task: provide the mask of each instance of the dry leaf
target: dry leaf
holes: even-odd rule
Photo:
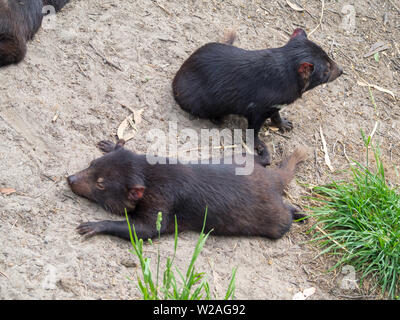
[[[288,0],[286,0],[286,3],[294,10],[300,12],[304,11],[305,9],[301,7],[301,6],[294,2],[292,2]]]
[[[12,188],[0,188],[0,193],[7,195],[9,195],[16,192],[16,190]]]
[[[127,118],[125,118],[121,123],[118,128],[117,131],[118,140],[119,139],[123,139],[124,135],[124,132],[126,128],[127,128],[129,124],[127,120]]]
[[[130,132],[126,134],[125,133],[126,129],[130,126],[132,125],[130,123],[133,119],[134,114],[131,114],[123,120],[121,124],[119,126],[117,131],[117,135],[119,139],[124,139],[126,142],[134,137],[134,133],[133,130]],[[135,130],[137,129],[135,128],[134,128]]]
[[[320,133],[323,146],[323,148],[325,155],[325,162],[328,167],[332,173],[334,170],[334,168],[332,167],[328,152],[327,147],[327,145],[322,131],[322,127],[320,125]]]
[[[119,126],[117,131],[117,135],[119,139],[123,139],[127,141],[133,138],[135,134],[135,131],[137,131],[136,125],[142,122],[142,116],[141,116],[144,111],[144,108],[138,110],[134,110],[130,108],[129,108],[132,112],[132,114],[125,118]],[[131,132],[125,133],[125,132],[129,126],[134,130],[129,131]]]

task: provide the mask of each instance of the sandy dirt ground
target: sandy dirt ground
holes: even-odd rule
[[[65,177],[86,167],[91,160],[101,155],[95,144],[102,139],[114,139],[119,124],[134,110],[145,109],[135,137],[126,144],[128,149],[145,153],[150,143],[145,135],[152,127],[168,132],[168,121],[177,121],[179,130],[186,128],[202,129],[215,127],[210,121],[195,119],[180,109],[171,96],[171,81],[176,71],[193,50],[208,42],[218,41],[228,29],[237,28],[236,45],[250,50],[284,45],[294,28],[303,27],[308,33],[319,25],[321,14],[321,1],[298,1],[307,11],[300,12],[289,7],[285,1],[236,0],[220,1],[150,1],[72,0],[53,21],[45,21],[43,27],[29,44],[26,59],[18,65],[0,69],[0,187],[16,189],[11,195],[0,194],[0,299],[140,299],[135,283],[126,280],[139,272],[137,260],[129,251],[129,242],[106,236],[98,236],[85,240],[74,230],[81,222],[121,218],[112,216],[98,206],[74,195],[68,187]],[[305,208],[309,191],[302,183],[313,185],[329,182],[331,178],[346,177],[342,170],[350,168],[348,159],[364,160],[360,128],[369,134],[377,123],[373,141],[380,144],[391,184],[399,183],[394,167],[399,165],[400,111],[399,105],[400,37],[399,1],[326,1],[321,24],[309,39],[318,43],[344,68],[345,74],[334,82],[306,93],[302,98],[284,109],[283,114],[294,123],[294,130],[282,135],[264,126],[262,137],[270,149],[274,166],[299,144],[310,148],[310,159],[300,167],[296,180],[291,183],[288,192],[288,201]],[[237,266],[236,299],[292,299],[293,295],[308,288],[316,288],[315,293],[308,299],[334,299],[375,297],[367,288],[349,291],[341,288],[340,284],[344,276],[340,271],[325,273],[333,261],[326,257],[316,257],[319,251],[317,245],[307,243],[309,225],[294,224],[290,232],[277,242],[262,238],[210,237],[197,263],[197,270],[207,272],[212,291],[219,298],[224,296],[232,268]],[[197,233],[185,232],[180,234],[176,263],[182,270],[186,267],[197,239]],[[388,45],[377,62],[373,56],[363,57],[378,40]],[[163,259],[172,254],[173,236],[162,236],[160,244]],[[325,163],[320,134],[320,126],[325,137],[334,172],[330,172]],[[246,128],[246,120],[231,116],[221,127],[232,128]],[[369,90],[362,80],[379,87],[370,88],[377,106],[371,102]],[[147,255],[155,259],[156,248],[146,244]],[[395,94],[395,98],[378,88],[390,90]]]

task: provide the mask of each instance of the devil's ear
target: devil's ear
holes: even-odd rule
[[[307,34],[306,33],[303,29],[299,28],[296,28],[293,32],[290,38],[290,40],[291,40],[298,37],[303,37],[307,38]]]
[[[122,148],[125,144],[125,140],[123,139],[119,139],[116,144],[114,150],[116,150]]]
[[[302,79],[308,79],[314,70],[314,65],[310,63],[306,62],[304,62],[300,64],[298,68],[298,72]]]
[[[133,202],[135,202],[139,200],[143,197],[144,192],[146,188],[144,186],[140,185],[135,185],[131,187],[130,187],[128,191],[128,199]]]

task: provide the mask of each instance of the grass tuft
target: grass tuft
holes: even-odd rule
[[[339,260],[332,269],[345,264],[351,264],[357,272],[361,273],[360,284],[368,276],[373,276],[381,287],[382,294],[387,293],[390,298],[399,298],[400,252],[400,196],[398,192],[387,184],[383,165],[380,159],[380,151],[371,144],[371,137],[366,138],[361,131],[366,149],[367,159],[366,167],[357,161],[351,168],[352,178],[350,182],[341,181],[332,183],[328,185],[315,187],[314,192],[320,196],[311,198],[321,204],[321,206],[310,208],[317,221],[311,229],[315,230],[313,240],[318,240],[324,249],[320,254],[328,253],[339,256]],[[370,170],[368,160],[369,146],[373,150],[376,164],[375,170]]]
[[[125,211],[126,218],[129,228],[131,242],[133,249],[131,253],[135,254],[139,259],[142,273],[142,277],[137,276],[137,284],[144,300],[199,300],[203,299],[208,300],[212,299],[209,285],[204,272],[196,272],[195,267],[195,263],[208,237],[212,230],[206,234],[204,232],[207,213],[207,207],[206,209],[203,226],[197,242],[188,268],[184,275],[176,266],[175,270],[179,277],[178,281],[173,269],[173,265],[176,254],[178,242],[178,233],[177,220],[175,215],[175,228],[174,249],[172,258],[167,257],[165,268],[163,272],[162,283],[159,283],[160,273],[160,246],[158,243],[156,273],[156,279],[153,278],[150,267],[150,258],[145,258],[143,250],[143,239],[138,239],[133,223],[132,230],[126,210]],[[225,300],[233,299],[235,291],[235,278],[237,268],[234,268],[230,282],[225,296]],[[158,238],[160,241],[160,234],[162,218],[162,213],[159,211],[155,229],[158,231]],[[153,244],[149,238],[149,242],[152,246]]]

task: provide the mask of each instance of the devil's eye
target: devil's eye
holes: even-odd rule
[[[104,179],[101,177],[100,177],[97,179],[96,186],[99,190],[104,190],[105,188],[104,183]]]

